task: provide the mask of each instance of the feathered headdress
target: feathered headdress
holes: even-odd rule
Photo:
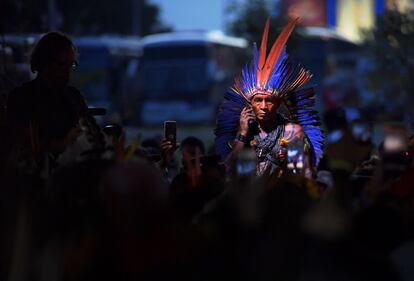
[[[267,56],[267,42],[270,22],[268,17],[262,37],[261,45],[259,51],[255,45],[253,51],[253,61],[243,67],[240,77],[235,79],[235,83],[231,90],[226,94],[224,102],[221,104],[217,118],[217,126],[215,131],[216,137],[215,143],[217,152],[225,159],[228,154],[231,150],[228,143],[234,139],[237,132],[241,110],[249,103],[254,95],[259,94],[264,94],[271,95],[284,100],[284,103],[289,111],[289,121],[300,124],[303,128],[313,147],[314,157],[314,165],[317,165],[322,155],[323,138],[323,134],[320,128],[320,120],[316,110],[314,110],[315,102],[315,93],[312,87],[298,90],[311,79],[311,74],[299,66],[294,64],[288,60],[288,56],[286,52],[286,43],[288,39],[299,19],[291,19],[283,29]]]

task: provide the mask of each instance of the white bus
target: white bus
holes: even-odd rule
[[[245,39],[227,36],[220,32],[213,32],[193,31],[189,32],[175,32],[151,35],[142,38],[141,42],[142,52],[139,62],[137,73],[134,79],[135,86],[125,99],[130,107],[128,112],[133,112],[133,123],[139,123],[144,125],[159,124],[166,120],[175,120],[183,124],[213,124],[218,106],[222,99],[226,90],[233,84],[234,78],[240,71],[246,57],[248,44]]]

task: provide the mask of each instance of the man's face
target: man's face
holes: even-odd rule
[[[258,121],[268,121],[273,119],[276,115],[276,111],[280,104],[280,99],[276,98],[276,97],[265,94],[256,94],[252,99],[251,101],[251,105],[254,112]]]
[[[45,68],[42,72],[42,78],[47,81],[53,83],[64,85],[66,85],[69,81],[72,70],[73,71],[77,64],[75,51],[72,48],[65,52],[59,53],[53,62]]]

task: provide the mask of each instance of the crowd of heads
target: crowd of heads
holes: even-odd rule
[[[252,174],[228,174],[219,157],[205,148],[205,142],[193,135],[182,140],[168,165],[162,165],[161,137],[148,138],[137,144],[121,144],[124,148],[121,157],[115,156],[120,144],[113,141],[116,136],[105,134],[106,148],[101,154],[89,154],[79,148],[91,149],[81,137],[67,150],[78,155],[56,165],[47,176],[30,173],[11,167],[2,168],[2,230],[2,278],[19,275],[42,280],[48,278],[74,280],[113,278],[120,280],[159,280],[167,278],[193,280],[221,280],[232,278],[247,280],[334,280],[339,276],[345,280],[403,280],[404,275],[411,276],[405,260],[411,256],[403,250],[413,239],[414,207],[410,182],[412,166],[408,158],[397,168],[389,167],[394,158],[388,158],[369,141],[362,142],[346,135],[351,132],[347,129],[342,131],[343,137],[336,142],[328,143],[327,152],[313,180],[293,174],[280,177],[257,177]],[[357,157],[349,151],[340,151],[343,147],[368,152]],[[349,143],[337,147],[340,141]]]

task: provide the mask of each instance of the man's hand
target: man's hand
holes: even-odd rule
[[[251,107],[247,106],[241,111],[240,120],[240,134],[245,136],[249,133],[249,129],[248,122],[250,119],[255,119],[255,117],[253,111]]]
[[[163,139],[161,142],[161,150],[162,162],[162,166],[166,167],[169,165],[173,158],[173,155],[175,151],[178,147],[179,145],[178,143],[174,144],[170,141],[166,139]]]

